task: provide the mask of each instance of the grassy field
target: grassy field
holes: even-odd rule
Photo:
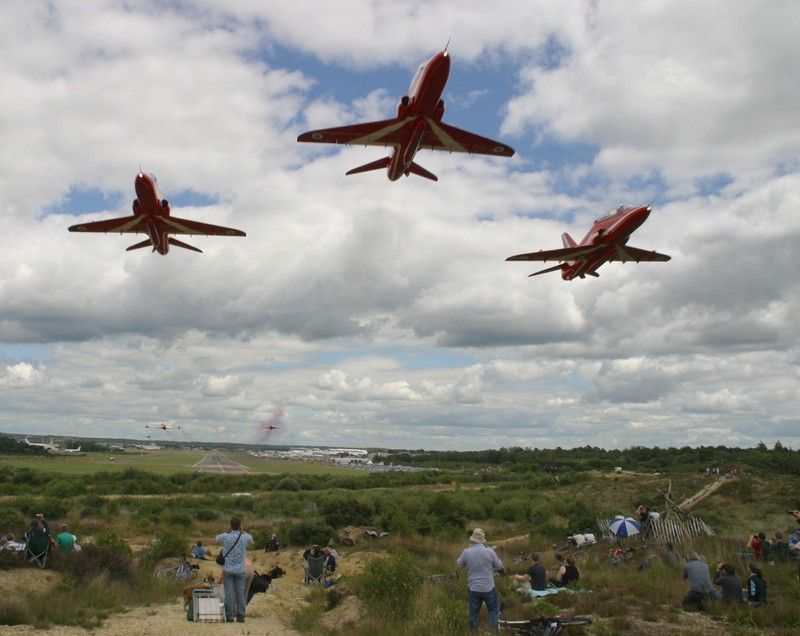
[[[27,468],[65,474],[88,474],[100,471],[121,471],[129,468],[133,468],[163,475],[194,471],[194,465],[207,455],[204,451],[180,451],[162,450],[138,454],[126,452],[120,453],[93,453],[71,456],[32,456],[0,457],[0,466],[6,465],[18,468]],[[315,474],[340,473],[347,470],[332,465],[310,462],[262,459],[243,453],[222,453],[231,460],[247,466],[252,473],[277,474]]]

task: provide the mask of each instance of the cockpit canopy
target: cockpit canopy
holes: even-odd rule
[[[409,89],[409,94],[413,95],[418,85],[423,71],[425,67],[425,62],[419,66],[419,67],[411,82]]]
[[[624,205],[620,205],[619,207],[610,209],[594,221],[596,223],[608,219],[617,214],[625,210],[628,207]]]

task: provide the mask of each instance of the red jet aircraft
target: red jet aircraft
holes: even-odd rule
[[[247,236],[243,231],[170,216],[170,209],[167,199],[162,199],[154,176],[139,172],[135,180],[135,188],[137,196],[132,205],[133,216],[80,224],[69,227],[69,232],[138,233],[146,233],[150,238],[129,247],[126,251],[149,247],[163,255],[167,254],[171,245],[199,252],[203,251],[173,238],[169,234]]]
[[[563,249],[549,250],[511,256],[506,261],[563,261],[561,264],[530,274],[532,276],[560,270],[563,280],[571,280],[576,277],[583,278],[587,275],[598,277],[596,270],[606,262],[617,261],[623,262],[660,261],[669,261],[671,256],[625,245],[631,234],[646,221],[651,211],[650,206],[621,206],[610,211],[595,221],[594,225],[578,245],[567,232],[562,234]]]
[[[408,94],[399,100],[396,118],[386,120],[307,132],[298,136],[298,142],[330,143],[369,146],[393,146],[392,156],[371,162],[348,171],[347,175],[386,168],[390,180],[395,181],[403,175],[407,176],[411,173],[436,181],[437,177],[413,161],[419,148],[510,157],[514,155],[513,149],[504,144],[446,124],[441,121],[445,107],[441,97],[450,71],[450,57],[445,49],[420,66],[409,87]]]

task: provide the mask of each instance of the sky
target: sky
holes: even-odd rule
[[[800,3],[793,1],[586,0],[349,2],[179,0],[10,0],[0,4],[0,139],[0,431],[36,434],[144,438],[161,421],[182,428],[152,432],[153,439],[467,450],[500,447],[650,446],[800,444],[800,109]],[[413,176],[392,183],[383,171],[344,176],[348,169],[386,155],[385,149],[296,144],[297,134],[312,129],[392,117],[417,67],[449,41],[451,64],[444,121],[515,147],[513,159],[420,151],[416,161],[440,177],[437,183]],[[537,263],[504,262],[511,254],[560,247],[562,231],[579,240],[603,211],[622,204],[649,204],[654,211],[629,244],[672,255],[670,263],[606,264],[595,278],[565,282],[556,273],[528,279]],[[204,254],[174,249],[167,256],[124,249],[145,237],[67,233],[74,223],[129,215],[139,167],[156,176],[174,215],[243,229],[248,237],[191,237]]]

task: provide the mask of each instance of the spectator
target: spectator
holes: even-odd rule
[[[771,547],[770,551],[773,560],[781,562],[785,562],[789,556],[789,544],[786,540],[783,533],[779,532],[775,532],[774,537],[771,543]]]
[[[39,513],[34,516],[38,520],[43,531],[50,537],[51,533],[48,522],[44,514]]]
[[[206,551],[202,544],[203,542],[198,540],[196,544],[192,550],[192,556],[197,559],[206,560]]]
[[[502,563],[493,550],[485,545],[485,535],[482,529],[475,528],[470,538],[471,545],[463,551],[456,562],[458,566],[467,568],[468,576],[468,589],[469,603],[468,624],[470,631],[476,631],[481,607],[484,602],[487,606],[488,616],[487,621],[489,630],[497,630],[500,610],[499,600],[493,577],[494,571],[502,571],[503,567]]]
[[[773,558],[772,554],[771,545],[769,541],[768,541],[764,532],[761,532],[758,534],[758,538],[761,544],[761,559],[766,562],[770,562]]]
[[[571,557],[567,557],[561,565],[555,578],[551,578],[549,582],[556,587],[566,587],[574,582],[578,582],[580,574],[575,564],[575,560]]]
[[[687,555],[685,564],[683,570],[683,578],[689,583],[689,591],[682,601],[683,607],[693,607],[700,610],[705,610],[705,601],[714,593],[714,589],[711,583],[708,566],[704,563],[700,561],[696,552],[690,551]]]
[[[63,552],[71,552],[75,550],[76,536],[69,532],[67,524],[62,524],[61,531],[57,536],[55,542],[58,548]]]
[[[271,538],[267,541],[265,549],[266,552],[276,552],[280,549],[280,544],[276,536],[276,534],[272,534]]]
[[[317,558],[321,555],[321,551],[318,545],[314,544],[306,549],[303,554],[303,559],[308,561],[309,557]]]
[[[216,542],[222,545],[221,553],[224,557],[223,574],[223,584],[225,592],[225,613],[227,622],[233,622],[235,613],[237,622],[243,623],[245,618],[246,602],[246,571],[245,560],[247,547],[253,540],[252,536],[242,530],[241,519],[237,517],[232,517],[229,530],[216,536]]]
[[[750,538],[746,547],[751,550],[754,560],[761,560],[762,556],[762,542],[759,535],[754,533]]]
[[[0,546],[0,551],[8,551],[18,553],[25,551],[25,544],[15,540],[15,535],[12,533],[7,533],[4,538],[4,542]]]
[[[547,584],[546,570],[540,562],[540,558],[538,553],[534,553],[530,556],[532,563],[526,573],[521,575],[515,575],[515,581],[522,584],[529,584],[531,589],[538,591],[546,590]]]
[[[677,566],[680,562],[680,555],[671,542],[665,543],[665,548],[661,555],[662,560],[666,566]]]
[[[741,578],[736,573],[735,568],[732,564],[726,563],[719,563],[715,575],[713,582],[716,585],[720,586],[720,597],[723,602],[731,604],[743,604],[743,599],[742,591],[743,587]]]
[[[755,606],[761,606],[767,604],[767,584],[763,577],[761,569],[752,562],[748,566],[751,576],[749,577],[747,589],[748,593],[748,601]]]
[[[641,505],[637,507],[636,513],[639,519],[640,524],[644,525],[647,521],[649,517],[650,510],[649,506],[645,505]]]
[[[326,569],[330,572],[334,572],[339,562],[339,555],[337,551],[331,546],[326,546],[322,551],[326,558],[325,565]]]

